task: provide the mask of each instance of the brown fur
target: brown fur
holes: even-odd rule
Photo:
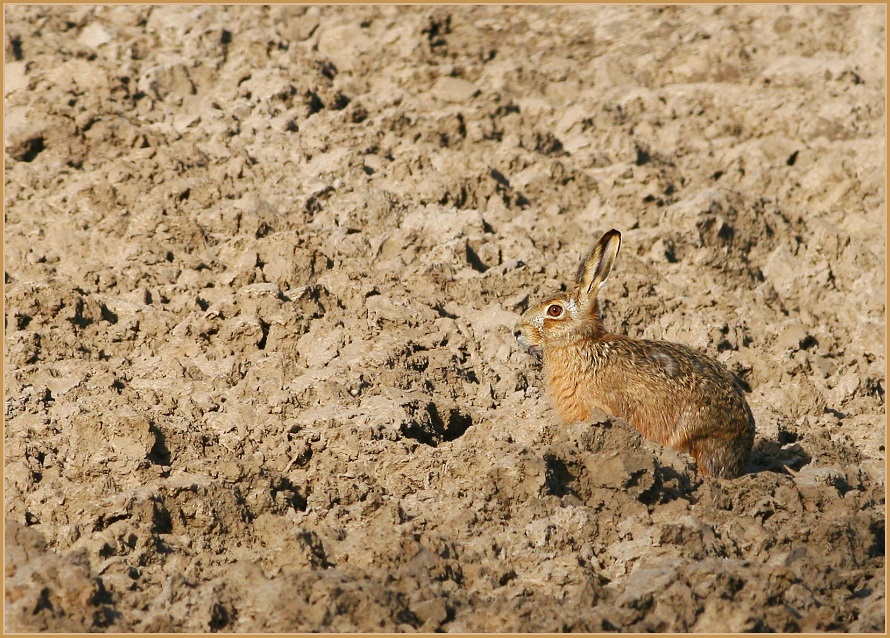
[[[597,292],[609,275],[620,245],[620,234],[613,230],[605,234],[581,264],[575,289],[568,293],[554,296],[527,311],[516,326],[515,333],[520,344],[531,349],[543,349],[544,369],[548,393],[558,415],[563,422],[588,420],[595,407],[624,419],[645,437],[694,456],[701,474],[729,478],[741,475],[748,460],[754,439],[754,419],[736,379],[723,365],[708,356],[682,345],[656,341],[642,340],[607,333],[602,324],[597,299]],[[547,312],[554,304],[563,311],[555,318]]]

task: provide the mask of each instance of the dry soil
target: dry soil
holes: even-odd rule
[[[883,631],[885,627],[885,10],[884,6],[615,6],[509,7],[5,6],[5,480],[7,629],[23,631]],[[623,230],[623,249],[604,293],[606,326],[628,335],[684,342],[721,360],[747,384],[758,433],[749,473],[734,481],[702,480],[689,457],[643,441],[617,418],[559,426],[542,393],[539,364],[516,346],[510,328],[527,305],[571,278],[579,258],[602,231]]]

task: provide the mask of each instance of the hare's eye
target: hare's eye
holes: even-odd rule
[[[563,312],[563,308],[557,304],[553,304],[548,307],[547,312],[548,316],[555,318],[557,318],[561,316]]]

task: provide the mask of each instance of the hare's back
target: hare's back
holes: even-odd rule
[[[683,389],[698,392],[725,390],[735,393],[739,391],[737,382],[731,373],[719,362],[705,354],[683,345],[663,341],[639,340],[617,336],[604,339],[598,345],[608,351],[610,363],[632,370],[638,371],[639,376],[651,379],[653,383],[668,388],[671,393]]]
[[[706,420],[712,423],[719,416],[722,422],[739,422],[732,429],[746,428],[750,413],[741,390],[734,376],[719,362],[704,354],[683,345],[660,341],[638,340],[617,336],[601,340],[597,345],[609,363],[604,381],[608,386],[621,388],[621,396],[614,407],[620,416],[636,416],[640,422],[651,422],[651,428],[674,433],[679,425],[694,426],[690,421]]]

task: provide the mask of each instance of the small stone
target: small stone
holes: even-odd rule
[[[475,85],[463,79],[451,77],[443,77],[438,80],[433,88],[432,92],[433,96],[439,99],[450,102],[464,102],[478,94],[479,90]]]
[[[777,349],[784,350],[797,350],[808,335],[803,326],[796,322],[786,326],[779,336],[776,342]]]
[[[798,472],[794,479],[795,484],[800,488],[811,488],[825,485],[833,487],[838,490],[845,485],[845,478],[840,468],[828,466],[819,466],[807,465]]]
[[[111,41],[113,36],[102,26],[94,23],[84,28],[77,42],[94,49]]]

